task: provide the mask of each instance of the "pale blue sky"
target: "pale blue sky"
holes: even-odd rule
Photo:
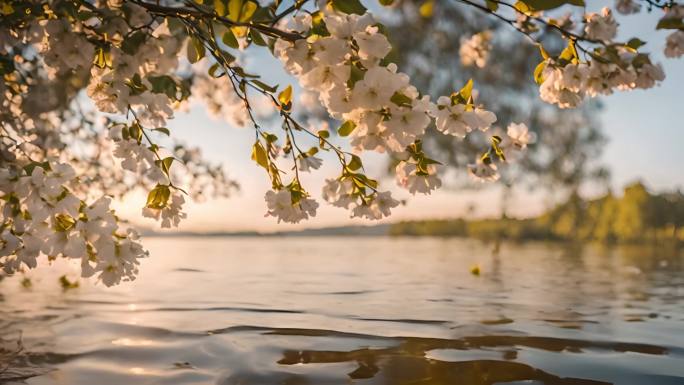
[[[654,189],[670,189],[684,186],[684,174],[681,169],[684,164],[684,121],[681,116],[684,105],[684,60],[665,59],[662,53],[667,32],[654,31],[660,13],[619,17],[621,37],[626,40],[636,35],[649,42],[646,47],[652,54],[652,58],[662,63],[667,77],[661,85],[653,89],[622,92],[602,98],[605,108],[601,116],[604,131],[609,140],[602,158],[612,171],[611,185],[617,190],[630,181],[641,179]],[[242,190],[231,199],[188,205],[189,218],[180,229],[192,231],[219,230],[250,230],[271,231],[345,224],[368,224],[372,222],[357,219],[351,220],[347,211],[331,207],[322,202],[317,218],[298,225],[277,225],[274,217],[263,218],[266,209],[262,196],[269,187],[267,175],[250,160],[251,146],[255,138],[252,128],[233,128],[226,123],[210,119],[201,107],[194,107],[189,114],[180,114],[168,125],[175,136],[190,144],[200,146],[209,160],[223,163],[231,176],[240,182]],[[393,179],[386,179],[382,185],[397,192],[397,198],[408,199],[408,204],[397,209],[390,221],[419,218],[454,217],[464,214],[467,207],[474,202],[482,207],[475,214],[482,216],[498,214],[498,195],[495,187],[486,191],[466,192],[444,189],[428,197],[414,197],[395,187]],[[549,205],[549,200],[517,192],[511,211],[519,215],[533,215]],[[303,178],[307,187],[317,199],[324,179],[335,176],[338,167],[331,158],[323,168]],[[250,66],[274,83],[292,82],[270,60],[262,61],[268,55],[259,55],[259,60],[253,59]],[[363,157],[371,175],[381,175],[382,158],[365,153]],[[133,215],[144,204],[142,195],[128,200],[123,209]],[[274,124],[272,131],[279,131],[279,124]]]

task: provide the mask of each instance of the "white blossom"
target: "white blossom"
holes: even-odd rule
[[[316,211],[318,204],[315,200],[303,197],[294,203],[292,193],[287,189],[282,189],[277,191],[268,191],[265,196],[268,209],[266,216],[272,216],[277,218],[278,222],[297,223],[303,220],[316,215]]]
[[[349,179],[345,179],[341,180],[337,179],[327,179],[322,190],[322,198],[326,201],[337,207],[341,207],[346,209],[356,201],[356,197],[352,195],[354,191],[354,183]]]
[[[358,217],[373,220],[378,220],[391,215],[391,209],[399,205],[400,202],[391,197],[391,193],[388,191],[384,192],[378,192],[373,195],[371,202],[363,202],[352,209],[352,217]]]
[[[665,56],[669,58],[676,58],[681,57],[684,53],[684,30],[677,30],[668,35],[666,42],[666,46],[664,52]]]
[[[496,117],[492,112],[476,107],[469,111],[464,104],[453,104],[449,97],[443,96],[438,99],[436,107],[432,108],[431,114],[435,117],[437,129],[446,134],[452,135],[463,138],[468,133],[474,130],[480,130],[484,131],[488,128],[496,121]]]
[[[297,159],[297,164],[299,171],[306,172],[310,172],[311,169],[319,169],[322,164],[322,160],[318,157],[304,154],[301,154]]]
[[[417,164],[405,161],[401,161],[395,168],[396,176],[396,181],[399,186],[405,188],[412,194],[420,193],[425,194],[430,194],[432,190],[435,190],[441,186],[441,181],[437,175],[437,169],[436,165],[432,164],[427,165],[426,169],[422,171],[419,168]]]
[[[461,38],[461,44],[459,50],[459,54],[461,62],[464,66],[469,67],[474,66],[480,68],[484,68],[487,63],[489,57],[489,53],[491,49],[491,32],[485,31],[473,35],[469,38]]]
[[[664,79],[665,75],[661,65],[659,64],[654,65],[649,63],[646,63],[637,70],[637,77],[635,83],[637,88],[651,88]]]
[[[600,13],[589,13],[585,15],[586,22],[585,31],[588,37],[591,39],[603,41],[611,41],[617,34],[617,24],[609,7],[602,8]]]
[[[638,13],[641,9],[641,4],[634,0],[615,0],[615,7],[618,12],[625,15]]]
[[[528,144],[536,142],[536,133],[529,131],[528,127],[523,123],[511,123],[507,128],[507,136],[510,141],[511,145],[518,149],[522,150],[526,148]]]

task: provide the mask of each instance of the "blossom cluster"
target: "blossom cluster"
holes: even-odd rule
[[[674,31],[670,33],[666,39],[666,46],[664,50],[665,56],[669,58],[677,58],[684,55],[684,5],[675,4],[669,8],[658,24],[663,28],[668,29],[673,29]]]
[[[486,66],[491,48],[491,41],[492,35],[490,31],[485,31],[473,35],[469,38],[462,38],[459,53],[462,64],[467,67],[474,67],[483,68]]]
[[[653,64],[642,56],[635,55],[625,49],[622,53],[623,63],[629,63],[627,67],[622,67],[614,63],[604,63],[594,60],[588,63],[571,63],[561,67],[557,61],[548,58],[546,67],[542,73],[543,81],[540,86],[540,98],[549,103],[557,105],[561,108],[573,108],[578,106],[586,96],[592,97],[611,94],[616,90],[629,90],[639,88],[644,89],[651,88],[664,79],[665,76],[661,64]]]
[[[76,197],[68,187],[79,182],[74,170],[69,164],[54,162],[32,165],[20,173],[13,173],[6,169],[0,170],[0,207],[4,219],[0,234],[0,266],[10,274],[25,268],[36,268],[38,257],[45,256],[51,260],[62,257],[79,261],[83,277],[96,275],[107,286],[134,279],[138,270],[139,259],[148,256],[139,241],[135,230],[123,228],[110,207],[111,199],[103,197],[89,204]]]
[[[311,15],[304,13],[296,17],[292,30],[309,35],[306,39],[294,41],[277,40],[274,52],[287,70],[297,78],[304,89],[318,94],[321,103],[331,117],[344,122],[344,135],[349,135],[351,144],[355,151],[389,152],[399,160],[396,170],[397,184],[412,193],[427,194],[442,185],[437,173],[438,163],[426,157],[422,150],[415,151],[430,124],[435,121],[437,129],[445,134],[463,138],[471,131],[488,129],[496,119],[495,115],[474,104],[472,98],[441,97],[436,104],[410,84],[409,76],[400,72],[395,64],[382,62],[392,47],[370,12],[362,15],[339,13],[324,6],[315,21]],[[351,216],[379,219],[390,214],[390,209],[400,204],[387,192],[377,191],[376,182],[346,167],[341,176],[327,181],[323,191],[323,198],[333,205],[351,210]],[[286,209],[281,216],[271,210],[268,215],[275,215],[282,219],[290,217]],[[266,197],[271,208],[274,194]]]
[[[321,168],[320,150],[336,155],[341,163],[341,174],[326,180],[322,193],[324,201],[351,211],[351,216],[377,220],[388,216],[401,203],[366,174],[360,155],[364,150],[385,153],[392,161],[396,184],[412,194],[430,194],[442,185],[440,163],[429,156],[422,142],[429,128],[461,140],[473,133],[489,133],[487,147],[466,169],[478,181],[497,181],[505,164],[515,161],[536,137],[524,124],[512,123],[504,130],[490,130],[498,118],[479,104],[472,80],[455,93],[432,99],[413,86],[409,77],[387,58],[392,48],[381,24],[357,1],[319,0],[316,7],[298,1],[279,15],[276,8],[251,0],[233,0],[209,2],[164,2],[101,0],[82,2],[5,0],[0,21],[0,144],[0,265],[9,273],[36,266],[38,257],[79,259],[84,276],[97,275],[107,286],[136,277],[138,260],[147,255],[131,229],[126,231],[111,208],[108,194],[121,196],[137,187],[149,193],[141,215],[158,220],[162,227],[177,226],[187,215],[182,211],[187,196],[197,199],[212,191],[221,196],[231,184],[220,169],[203,161],[197,150],[173,142],[166,124],[190,100],[203,102],[210,113],[236,126],[252,125],[257,133],[252,158],[268,172],[273,188],[264,195],[268,215],[292,224],[315,216],[319,204],[303,187],[298,174]],[[619,26],[612,12],[608,8],[585,15],[582,31],[571,31],[569,19],[548,21],[558,29],[566,28],[567,48],[558,56],[545,55],[535,74],[543,100],[564,108],[576,107],[583,99],[622,90],[653,87],[665,78],[661,67],[638,49],[645,43],[635,38],[626,43],[615,42]],[[279,91],[245,71],[230,49],[243,50],[255,45],[269,47],[303,89],[300,99],[312,115],[325,116],[315,127],[303,127],[292,115],[292,86]],[[664,47],[667,58],[684,55],[684,7],[669,1],[666,5],[655,4],[666,11],[657,28],[671,30]],[[483,68],[489,60],[493,32],[485,31],[462,40],[459,52],[463,66]],[[536,30],[529,23],[546,19],[530,0],[516,3],[516,28],[531,36]],[[327,119],[340,121],[338,135],[349,139],[350,152],[330,142]],[[264,130],[258,119],[282,119],[283,137]],[[634,14],[642,8],[633,0],[615,0],[617,13]],[[292,182],[283,183],[283,168],[275,162],[280,157],[294,162]],[[306,132],[318,140],[318,145],[302,151],[296,138]],[[269,104],[261,115],[259,103]],[[579,44],[594,44],[590,51]]]
[[[561,108],[575,108],[587,97],[612,94],[616,90],[649,89],[665,79],[665,75],[661,65],[651,61],[648,55],[637,51],[642,42],[636,39],[624,45],[616,44],[613,41],[617,33],[617,24],[610,9],[606,7],[599,13],[590,13],[585,16],[585,35],[593,41],[602,43],[590,56],[588,61],[580,60],[577,43],[570,41],[567,48],[557,57],[551,57],[543,51],[545,59],[538,67],[536,80],[540,83],[540,96],[542,100],[557,105]],[[670,50],[673,56],[677,49],[674,43]],[[618,4],[626,11],[626,4]]]

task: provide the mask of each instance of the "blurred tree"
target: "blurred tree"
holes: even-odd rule
[[[654,225],[653,216],[653,212],[649,209],[655,206],[652,199],[645,186],[640,181],[625,187],[623,197],[620,201],[618,207],[615,224],[615,231],[616,235],[620,240],[627,241],[643,239],[647,232]]]
[[[552,192],[562,192],[564,197],[576,192],[581,184],[590,181],[607,182],[609,173],[599,160],[605,140],[597,120],[601,107],[598,102],[586,103],[581,109],[563,110],[539,100],[538,87],[529,80],[541,57],[538,49],[507,25],[482,14],[477,10],[454,1],[435,3],[438,7],[429,18],[420,15],[420,2],[402,1],[386,23],[395,49],[391,54],[390,61],[397,61],[402,71],[407,72],[418,87],[434,96],[448,94],[459,89],[472,77],[478,92],[477,102],[493,107],[502,125],[512,122],[525,121],[537,135],[537,142],[520,162],[510,168],[502,175],[505,186],[513,179],[526,181],[530,189],[542,188]],[[440,154],[442,161],[450,167],[460,167],[473,161],[487,139],[485,135],[471,135],[464,141],[436,134],[436,129],[426,139],[426,146]],[[481,31],[490,31],[492,48],[490,57],[495,58],[483,68],[463,66],[459,60],[460,36],[470,36]],[[548,50],[562,50],[565,42],[553,33],[545,33],[542,38]],[[462,179],[452,179],[451,184],[461,187],[468,184]],[[503,197],[502,215],[505,211],[507,197]],[[512,190],[504,187],[503,194],[511,194]]]

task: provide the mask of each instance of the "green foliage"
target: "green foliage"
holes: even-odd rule
[[[564,5],[568,4],[578,6],[585,6],[584,0],[519,0],[515,5],[515,7],[523,12],[543,11],[558,8]]]
[[[351,121],[345,121],[339,128],[338,130],[338,134],[343,137],[350,135],[356,127],[355,123]]]
[[[206,55],[206,51],[204,46],[200,39],[194,36],[193,36],[187,46],[187,58],[190,63],[195,63],[202,59]]]
[[[684,242],[684,194],[679,192],[673,193],[650,194],[642,183],[635,183],[626,187],[622,198],[616,198],[611,192],[594,200],[584,200],[577,194],[571,194],[567,200],[537,218],[525,219],[492,219],[466,220],[462,219],[403,222],[392,225],[390,229],[390,235],[429,236],[449,236],[470,237],[485,240],[558,240],[612,242],[629,243],[651,241],[663,242],[668,241],[679,243]]]
[[[366,12],[366,8],[363,6],[359,0],[332,0],[332,4],[335,9],[341,12],[348,14],[355,14],[362,15]]]
[[[229,47],[235,49],[239,48],[239,43],[232,30],[228,29],[223,33],[222,38],[222,42]]]

